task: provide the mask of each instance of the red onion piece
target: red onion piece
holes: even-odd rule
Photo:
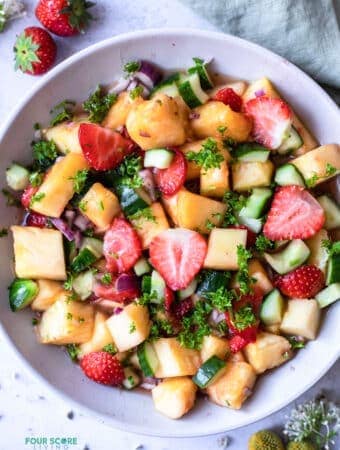
[[[138,290],[139,288],[139,280],[137,276],[135,275],[126,274],[122,274],[120,275],[119,275],[116,281],[115,286],[118,292],[120,292],[132,290]]]
[[[142,382],[140,385],[143,389],[150,390],[151,390],[159,384],[159,380],[155,378],[147,377],[143,377]]]
[[[61,231],[64,236],[65,236],[67,240],[72,241],[75,239],[75,235],[74,233],[66,223],[66,222],[59,218],[50,218],[51,223],[60,231]]]
[[[80,231],[79,230],[75,230],[74,233],[74,239],[77,250],[78,249],[80,248],[82,243],[83,237]]]
[[[148,89],[152,89],[161,79],[162,78],[162,74],[159,69],[149,62],[144,60],[140,61],[140,66],[138,71],[134,73],[134,77],[136,78],[144,84]]]
[[[219,311],[215,309],[213,309],[209,318],[209,322],[214,325],[215,325],[222,321],[223,320],[225,320],[225,315]]]
[[[196,119],[200,118],[200,114],[196,112],[191,112],[189,115],[189,119],[192,120],[192,119]]]
[[[111,314],[118,313],[114,311],[120,307],[117,307],[117,302],[108,299],[98,298],[97,299],[90,302],[98,307],[102,310],[110,314]]]
[[[138,86],[138,82],[137,80],[133,78],[129,83],[128,88],[127,86],[127,91],[131,91],[137,87]]]
[[[78,214],[74,220],[74,225],[78,227],[81,231],[84,231],[92,227],[92,224],[89,219],[88,219],[84,216],[82,214]]]
[[[265,95],[265,91],[262,89],[255,91],[255,93],[254,93],[256,97],[264,96]]]
[[[64,214],[65,220],[67,221],[68,225],[68,226],[72,227],[73,223],[74,220],[76,216],[76,212],[74,210],[68,209],[70,210],[66,210]]]
[[[109,89],[109,93],[111,93],[118,94],[127,89],[128,86],[130,82],[130,80],[123,77],[121,77],[116,84],[115,84]]]
[[[157,197],[156,192],[156,188],[153,176],[151,169],[145,169],[139,172],[140,177],[143,179],[143,186],[149,195],[152,201],[156,201]]]

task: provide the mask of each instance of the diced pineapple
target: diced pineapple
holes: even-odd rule
[[[310,250],[310,255],[306,263],[310,265],[314,265],[317,267],[325,273],[326,273],[327,263],[329,256],[327,249],[322,245],[322,241],[329,239],[328,232],[324,229],[322,229],[312,237],[306,240],[305,242]]]
[[[216,93],[222,89],[229,88],[233,89],[236,94],[242,97],[247,88],[247,83],[241,80],[240,81],[236,81],[225,83],[221,85],[218,85],[212,89],[209,93],[210,98],[213,98],[216,94]]]
[[[262,90],[265,95],[271,98],[280,98],[280,94],[276,90],[270,81],[266,78],[262,78],[250,84],[248,88],[245,92],[243,96],[243,101],[245,102],[256,96],[255,93]],[[293,125],[300,135],[303,141],[303,144],[301,148],[294,152],[296,155],[305,153],[314,148],[317,147],[318,143],[312,135],[293,111]]]
[[[166,379],[152,390],[152,395],[154,403],[155,409],[166,416],[172,419],[178,419],[188,412],[193,406],[195,402],[197,387],[190,378],[184,377],[175,377],[177,378]]]
[[[264,329],[266,332],[278,335],[280,334],[280,324],[274,324],[270,325],[266,325],[264,328]]]
[[[153,238],[163,231],[169,228],[169,224],[163,208],[161,204],[157,202],[158,203],[153,203],[150,207],[151,213],[154,219],[150,220],[147,218],[142,217],[135,219],[131,219],[131,223],[132,223],[142,243],[143,249],[147,249],[149,246]]]
[[[89,353],[103,350],[103,347],[109,344],[114,344],[114,342],[111,334],[107,327],[106,322],[109,316],[99,311],[95,312],[94,322],[93,333],[89,341],[82,343],[80,347],[79,358]]]
[[[162,203],[164,207],[166,212],[174,224],[178,226],[178,199],[182,192],[188,192],[185,188],[181,188],[177,193],[171,196],[163,196],[162,199]]]
[[[212,168],[207,170],[201,169],[200,180],[200,191],[201,195],[212,197],[222,198],[226,191],[230,190],[229,179],[229,171],[228,162],[230,159],[230,153],[224,149],[220,150],[225,160],[221,162],[219,168]]]
[[[202,362],[204,362],[214,355],[218,357],[224,361],[230,352],[230,348],[228,340],[224,338],[212,335],[204,336],[201,349],[201,356]]]
[[[251,120],[245,115],[243,113],[235,112],[227,105],[218,101],[210,101],[192,110],[191,119],[190,123],[194,133],[198,138],[217,137],[221,137],[220,127],[226,127],[222,137],[229,138],[239,142],[246,141],[250,133],[252,126]]]
[[[143,102],[143,98],[141,96],[137,96],[134,100],[130,95],[130,93],[125,91],[119,94],[117,101],[113,104],[107,114],[102,123],[103,126],[114,130],[120,127],[125,125],[127,117],[132,107],[139,104]]]
[[[45,311],[47,309],[57,300],[58,296],[63,289],[62,283],[57,281],[51,280],[42,279],[37,281],[39,290],[38,294],[30,305],[33,310],[41,311]]]
[[[56,217],[60,217],[65,208],[65,207],[74,194],[74,183],[73,179],[80,170],[87,169],[89,168],[87,161],[82,154],[74,153],[69,153],[64,157],[55,163],[47,174],[36,195],[42,196],[41,200],[33,202],[32,209],[37,212],[49,216]]]
[[[282,364],[290,358],[291,354],[291,346],[288,340],[281,336],[264,332],[260,332],[257,336],[256,341],[245,346],[243,350],[246,358],[251,365],[258,374]]]
[[[265,162],[239,162],[232,165],[232,176],[233,190],[240,191],[246,191],[251,189],[255,187],[265,187],[271,184],[272,177],[274,170],[274,164],[269,160]]]
[[[254,282],[254,286],[260,288],[264,294],[266,294],[272,290],[273,286],[268,276],[267,272],[264,268],[260,261],[256,259],[251,259],[248,266],[249,271],[249,275],[257,281]]]
[[[208,249],[203,268],[219,270],[238,270],[237,246],[240,245],[246,246],[247,235],[247,231],[242,229],[229,229],[213,228],[210,234],[208,242]]]
[[[320,309],[317,301],[313,299],[292,299],[288,301],[288,306],[283,318],[281,325],[281,333],[301,336],[307,339],[314,340],[316,337],[320,321]]]
[[[83,207],[82,211],[84,215],[90,219],[101,231],[105,231],[110,225],[114,217],[115,217],[121,212],[119,201],[116,195],[100,183],[94,183],[81,200]]]
[[[223,375],[215,382],[207,388],[207,392],[209,399],[218,405],[235,409],[240,409],[243,403],[249,396],[256,380],[256,374],[251,365],[245,362],[230,362],[228,361]]]
[[[43,132],[46,139],[54,141],[59,151],[65,154],[69,152],[82,153],[82,150],[79,142],[78,133],[80,123],[88,122],[87,116],[78,116],[73,119],[72,122],[63,122],[53,127],[47,129]]]
[[[177,208],[177,219],[179,227],[190,229],[204,233],[209,233],[210,229],[206,226],[210,222],[217,227],[222,222],[224,214],[226,210],[226,206],[224,203],[214,200],[186,191],[180,191],[178,195]]]
[[[230,362],[246,362],[244,357],[242,351],[241,351],[234,353],[230,353],[230,357],[229,355],[228,360]]]
[[[301,173],[306,181],[313,179],[313,184],[318,184],[340,173],[340,145],[336,144],[328,144],[319,147],[290,161]]]
[[[13,233],[14,243],[15,269],[17,277],[24,278],[62,280],[66,280],[66,272],[64,255],[63,240],[62,235],[60,231],[51,229],[34,227],[12,226],[11,229]]]
[[[148,309],[144,306],[135,303],[131,303],[123,309],[121,313],[113,315],[105,322],[112,336],[117,348],[120,352],[128,350],[136,346],[145,340],[149,335],[151,323],[150,324]]]
[[[195,374],[200,366],[201,362],[200,355],[198,351],[186,348],[181,346],[177,339],[175,337],[171,338],[160,338],[154,342],[154,348],[159,361],[159,365],[155,375],[158,378],[164,378],[191,375]]]
[[[93,332],[94,318],[94,309],[92,305],[86,304],[76,301],[69,301],[67,292],[62,292],[59,297],[43,314],[40,322],[37,328],[38,336],[41,343],[46,344],[64,345],[73,343],[76,344],[81,344],[90,340]]]

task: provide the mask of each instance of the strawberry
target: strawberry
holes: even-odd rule
[[[173,290],[179,290],[187,287],[202,267],[207,251],[207,245],[205,240],[199,233],[187,229],[177,228],[166,230],[157,235],[152,241],[149,248],[151,264],[161,275],[164,279],[167,285]]]
[[[116,386],[120,385],[123,381],[125,377],[123,367],[118,359],[112,355],[107,352],[103,351],[96,352],[92,352],[85,355],[81,360],[80,365],[85,375],[89,378],[98,383],[108,385]]]
[[[18,36],[14,45],[15,59],[15,70],[20,69],[22,72],[33,75],[39,75],[48,71],[54,63],[56,57],[57,49],[55,42],[47,31],[38,27],[28,27]]]
[[[245,105],[245,111],[253,120],[253,129],[252,133],[255,140],[261,144],[271,149],[276,149],[280,146],[287,135],[292,123],[292,113],[288,105],[283,100],[276,98],[270,98],[266,96],[260,96],[248,101]]]
[[[184,156],[180,151],[176,151],[175,155],[171,164],[169,168],[165,169],[160,169],[154,168],[154,174],[155,180],[158,187],[161,192],[166,195],[174,195],[182,187],[184,183],[186,178],[187,166],[186,160]]]
[[[164,305],[165,309],[167,312],[171,311],[172,306],[174,301],[175,301],[175,296],[173,291],[167,286],[165,287],[164,296]]]
[[[109,272],[118,273],[126,272],[130,270],[141,256],[142,252],[142,246],[139,238],[136,232],[126,220],[121,218],[116,218],[113,222],[110,228],[106,232],[104,236],[103,252],[106,259],[106,267]]]
[[[42,25],[51,32],[59,36],[65,37],[74,35],[82,32],[92,18],[91,14],[87,11],[90,7],[94,6],[94,2],[83,0],[40,0],[35,10],[35,15]]]
[[[256,342],[257,330],[257,326],[247,327],[241,334],[235,335],[229,340],[230,349],[232,353],[236,353],[243,349],[246,345],[252,342]]]
[[[256,240],[257,236],[255,232],[254,232],[244,225],[232,225],[228,227],[230,228],[237,229],[243,229],[247,230],[247,240],[246,245],[247,247],[251,247],[255,245]]]
[[[112,300],[118,302],[125,302],[130,300],[134,300],[136,298],[140,296],[140,290],[138,286],[132,287],[128,289],[117,289],[117,277],[112,277],[112,280],[110,284],[104,284],[100,282],[95,282],[93,289],[95,296],[100,298]]]
[[[32,197],[38,191],[39,187],[35,187],[31,185],[28,185],[22,194],[21,199],[21,204],[22,204],[24,208],[29,209]]]
[[[193,301],[191,297],[189,297],[185,299],[174,303],[172,308],[172,312],[175,318],[179,320],[180,320],[188,313],[192,310],[194,306]]]
[[[86,159],[91,167],[97,170],[107,170],[112,169],[121,163],[125,156],[133,151],[136,145],[129,139],[124,138],[120,133],[100,126],[100,125],[88,123],[82,123],[79,127],[78,135],[81,148]]]
[[[242,98],[231,88],[226,87],[221,89],[217,91],[213,98],[213,100],[222,102],[226,105],[229,105],[232,110],[236,112],[240,112],[242,107]]]
[[[27,217],[26,220],[26,225],[28,226],[32,226],[42,228],[46,227],[47,223],[47,217],[44,215],[37,213],[34,212],[30,212]]]
[[[275,286],[285,295],[292,298],[312,298],[324,287],[325,281],[323,272],[317,267],[313,265],[304,265],[282,276],[277,275],[274,280]]]
[[[294,185],[280,187],[276,190],[270,210],[265,224],[263,230],[264,235],[271,240],[300,239],[306,239],[312,236],[321,229],[325,221],[325,214],[322,208],[315,198],[306,190],[300,186]]]

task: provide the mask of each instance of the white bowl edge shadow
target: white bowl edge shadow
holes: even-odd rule
[[[139,31],[118,36],[95,44],[79,52],[61,63],[44,77],[25,97],[14,110],[0,131],[1,152],[5,155],[0,160],[2,170],[14,159],[29,159],[28,144],[32,136],[32,123],[48,119],[49,108],[64,98],[83,99],[98,82],[108,83],[120,75],[121,63],[136,58],[148,59],[167,69],[189,66],[192,56],[213,57],[216,70],[234,78],[253,79],[265,76],[273,80],[283,94],[310,127],[321,143],[340,142],[340,131],[336,126],[340,117],[338,107],[317,84],[299,69],[284,59],[257,45],[229,35],[208,31],[173,29]],[[179,421],[172,421],[160,415],[154,410],[151,398],[141,393],[125,392],[100,386],[84,378],[77,366],[71,363],[60,349],[37,345],[30,323],[31,314],[27,311],[14,315],[5,301],[0,303],[1,317],[4,323],[0,325],[1,334],[16,353],[26,368],[66,401],[106,424],[126,431],[149,435],[169,437],[190,437],[208,435],[226,431],[253,423],[279,410],[298,397],[320,379],[335,362],[340,354],[338,325],[340,318],[340,305],[333,305],[328,312],[318,339],[311,343],[290,362],[264,376],[252,396],[240,411],[235,411],[213,405],[209,402],[202,400],[200,406]],[[3,295],[11,279],[10,269],[1,271],[1,283]],[[14,212],[4,208],[4,201],[0,198],[0,206],[7,218],[8,226],[15,221]],[[0,240],[1,254],[11,255],[11,246],[9,240]],[[78,382],[78,390],[73,388]]]

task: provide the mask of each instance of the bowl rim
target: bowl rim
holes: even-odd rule
[[[318,91],[334,112],[339,113],[338,106],[322,88],[308,75],[295,65],[277,54],[259,45],[241,38],[226,33],[190,28],[153,28],[119,34],[91,45],[79,51],[67,58],[52,69],[28,91],[21,101],[13,107],[7,119],[0,129],[0,143],[11,127],[12,123],[22,110],[33,97],[37,93],[66,68],[101,49],[128,41],[138,40],[155,35],[159,35],[172,37],[185,36],[204,38],[215,40],[223,40],[227,43],[231,42],[237,46],[249,49],[254,52],[267,55],[270,60],[279,63],[285,62],[295,74],[299,77],[313,89]],[[25,370],[36,379],[43,384],[45,388],[52,392],[53,396],[72,406],[97,421],[126,432],[130,432],[147,436],[189,438],[212,435],[240,428],[257,422],[280,410],[299,397],[316,383],[330,369],[340,356],[340,347],[338,350],[312,381],[290,396],[284,396],[279,405],[256,416],[256,418],[244,419],[238,426],[228,427],[216,426],[214,430],[183,433],[172,433],[151,428],[146,428],[142,425],[127,425],[111,415],[97,412],[70,397],[44,378],[21,353],[5,330],[0,320],[0,336],[20,361]]]

